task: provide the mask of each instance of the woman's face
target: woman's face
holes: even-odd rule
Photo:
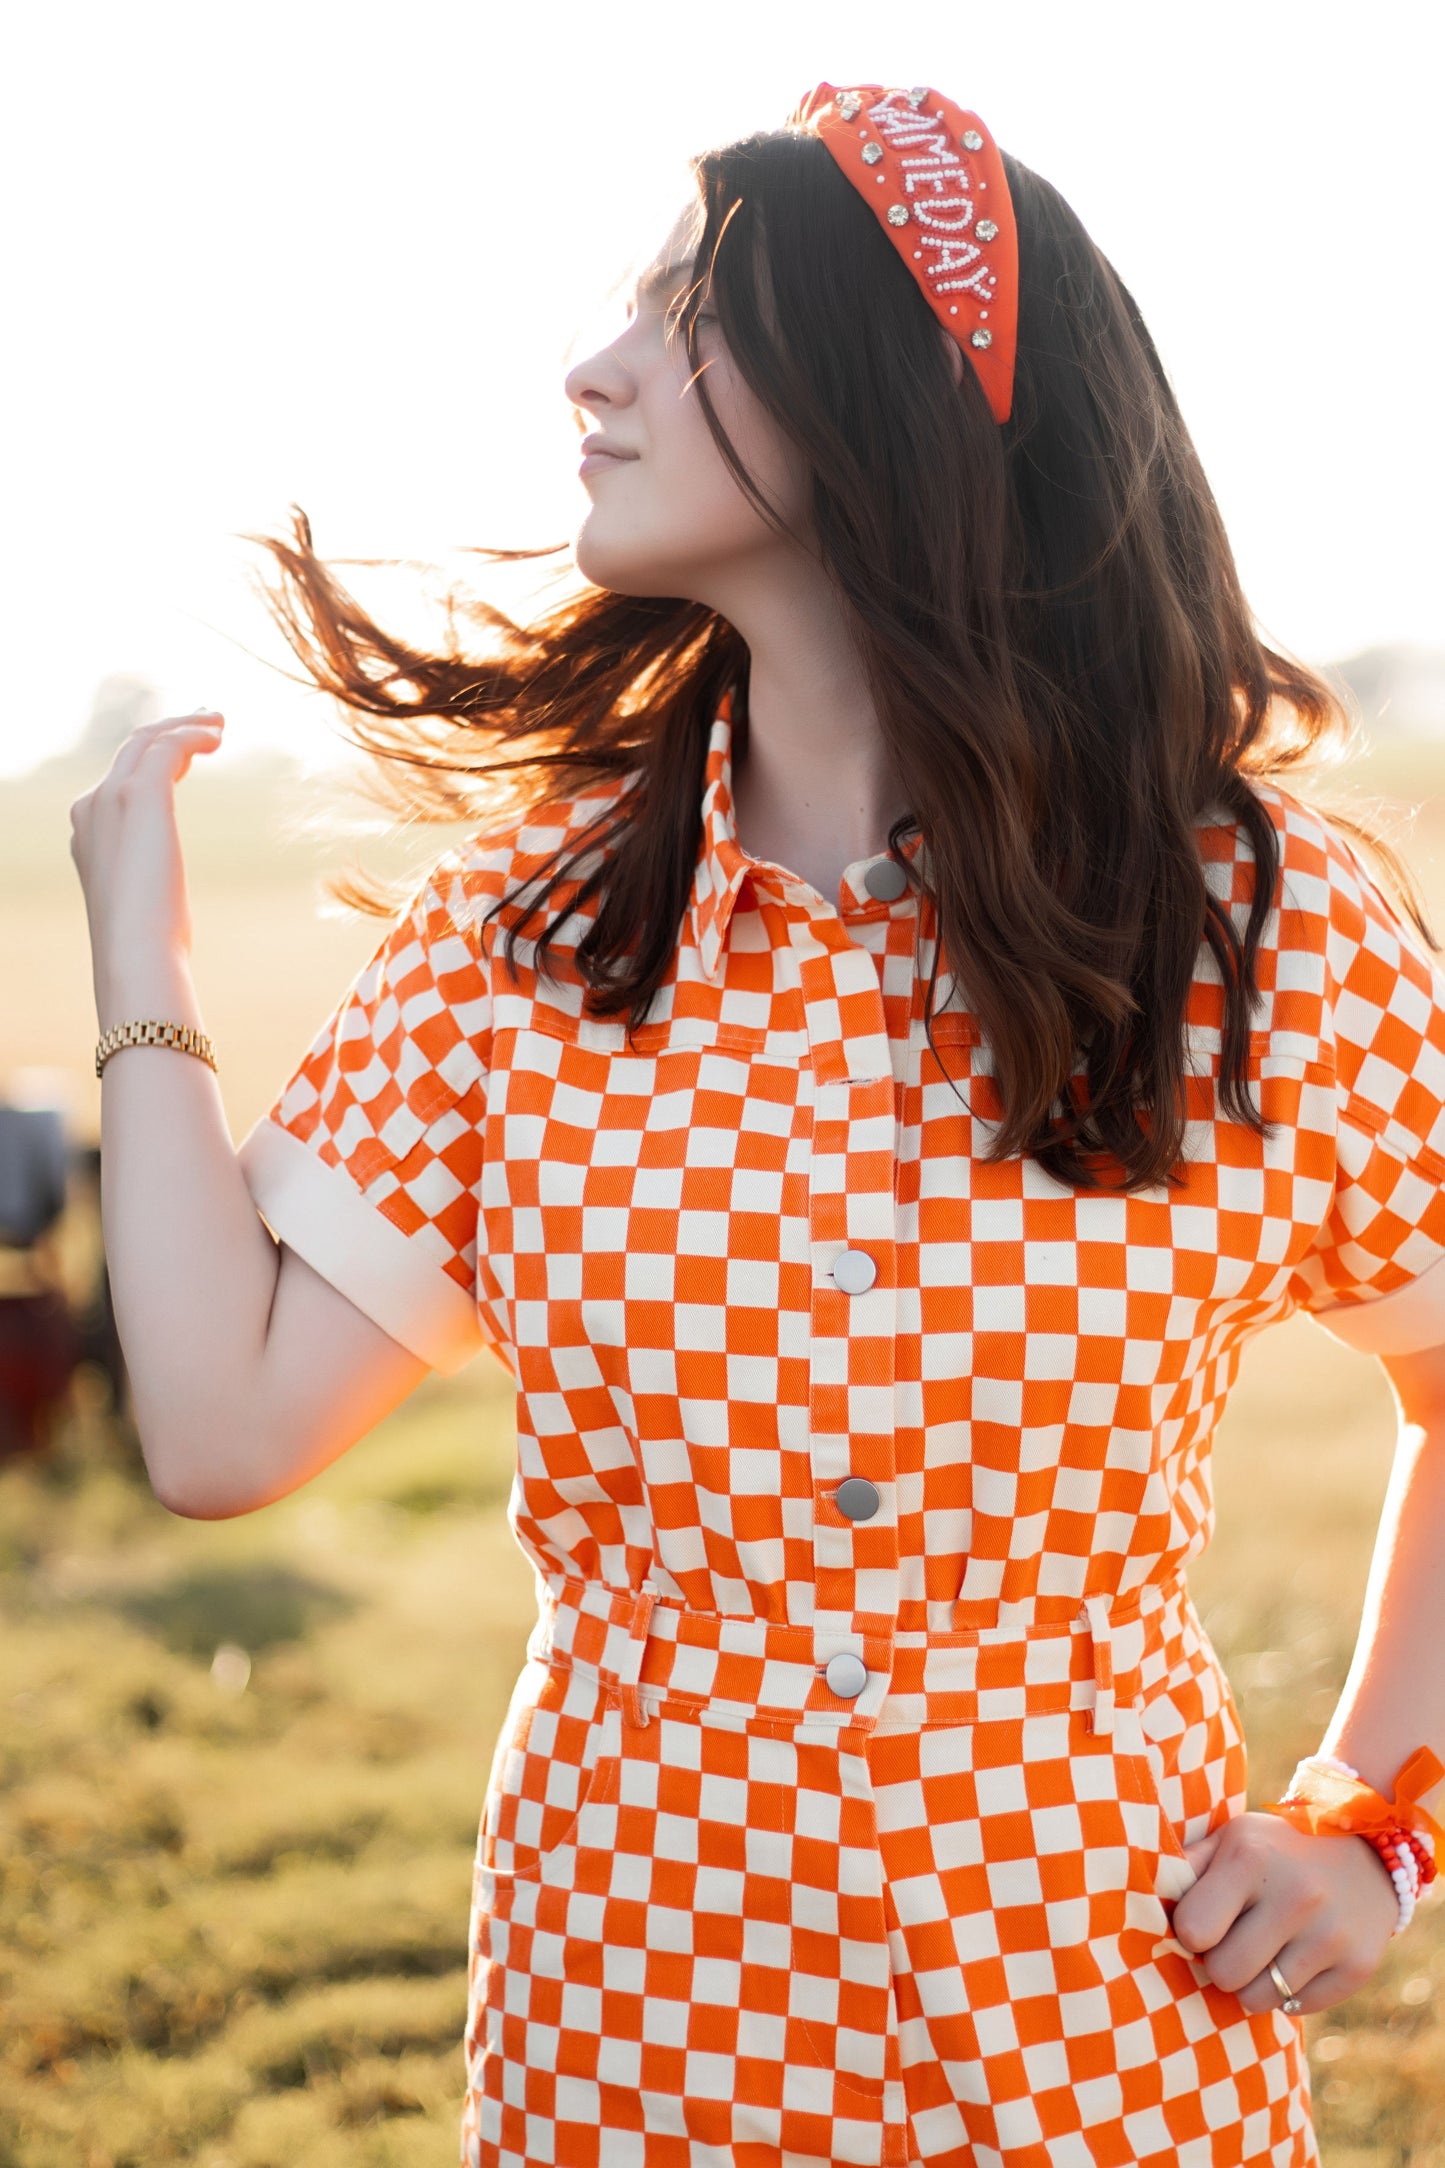
[[[774,532],[734,478],[706,425],[680,330],[666,337],[668,308],[690,284],[700,219],[699,206],[687,206],[632,290],[625,330],[568,371],[565,395],[587,418],[588,433],[600,437],[621,456],[593,460],[582,476],[590,503],[575,539],[575,559],[585,579],[616,592],[687,597],[726,613],[743,585],[799,546]],[[802,528],[806,490],[802,461],[737,373],[704,292],[698,327],[698,361],[719,418],[750,475],[795,534]]]

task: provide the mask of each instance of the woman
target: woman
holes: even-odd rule
[[[1060,197],[942,92],[821,84],[780,129],[709,153],[618,337],[569,372],[567,398],[594,421],[575,561],[590,587],[525,630],[484,609],[486,652],[426,654],[389,638],[317,562],[304,521],[275,550],[278,609],[309,669],[443,812],[482,807],[482,825],[435,864],[236,1156],[203,1062],[128,1052],[144,1017],[199,1033],[171,793],[222,725],[204,714],[136,732],[74,817],[97,954],[108,1248],[152,1482],[173,1510],[203,1517],[251,1511],[304,1483],[436,1369],[494,1346],[520,1388],[514,1531],[539,1571],[540,1618],[498,1747],[476,1855],[464,2160],[483,2163],[1293,2164],[1315,2161],[1299,2020],[1361,1984],[1433,1870],[1427,1742],[1445,1740],[1445,1679],[1416,1660],[1444,1625],[1445,976],[1331,826],[1277,779],[1341,717],[1326,684],[1257,639],[1206,482],[1134,302]],[[1247,1337],[1301,1306],[1387,1364],[1405,1427],[1358,1659],[1323,1749],[1277,1812],[1249,1812],[1236,1708],[1182,1578],[1210,1532],[1208,1448]],[[514,811],[483,793],[524,777]]]

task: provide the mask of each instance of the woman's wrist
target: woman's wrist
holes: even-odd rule
[[[1407,1927],[1422,1891],[1435,1879],[1438,1826],[1419,1803],[1419,1794],[1445,1777],[1445,1769],[1430,1748],[1421,1747],[1404,1762],[1391,1785],[1392,1800],[1342,1757],[1321,1751],[1299,1762],[1283,1799],[1266,1804],[1266,1809],[1317,1835],[1355,1835],[1370,1847],[1392,1886],[1398,1906],[1395,1934]]]
[[[151,1018],[204,1029],[204,1021],[187,957],[178,954],[145,958],[129,956],[115,966],[96,973],[96,1003],[98,1028],[101,1035],[118,1025],[135,1020]]]
[[[1402,1754],[1378,1753],[1363,1739],[1355,1746],[1347,1738],[1338,1736],[1302,1759],[1300,1766],[1311,1765],[1326,1769],[1331,1768],[1363,1781],[1387,1800],[1392,1794],[1395,1776],[1404,1758]]]

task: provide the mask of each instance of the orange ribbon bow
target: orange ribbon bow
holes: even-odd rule
[[[1418,1747],[1397,1773],[1393,1804],[1362,1780],[1319,1766],[1298,1769],[1284,1798],[1263,1808],[1311,1834],[1350,1833],[1364,1836],[1387,1835],[1404,1827],[1428,1835],[1445,1856],[1445,1832],[1420,1803],[1421,1796],[1445,1778],[1445,1766],[1429,1747]]]

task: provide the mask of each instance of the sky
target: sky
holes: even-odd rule
[[[851,0],[730,0],[725,8],[456,0],[57,1],[10,17],[1,148],[0,286],[10,327],[0,368],[0,609],[9,679],[0,714],[0,775],[17,773],[75,740],[108,673],[149,678],[167,714],[215,704],[227,713],[226,759],[284,744],[314,769],[341,755],[334,711],[277,674],[288,657],[253,590],[261,554],[241,537],[282,528],[292,502],[305,507],[324,556],[402,559],[465,575],[468,546],[569,542],[587,507],[563,380],[622,277],[652,253],[690,192],[687,157],[718,140],[778,123],[818,80],[931,84],[984,117],[998,141],[1060,188],[1132,291],[1150,325],[1221,508],[1250,603],[1267,638],[1306,660],[1328,663],[1383,640],[1445,644],[1440,122],[1442,11],[1407,0],[1161,4],[917,0],[884,13]],[[410,575],[378,573],[362,591],[409,630],[427,622]],[[485,590],[518,609],[539,591],[530,572]]]

